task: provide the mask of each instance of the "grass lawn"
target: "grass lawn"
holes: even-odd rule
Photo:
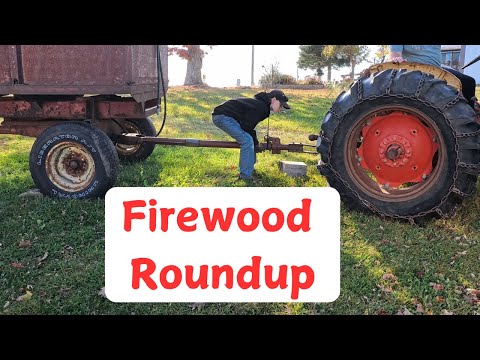
[[[374,215],[341,211],[341,294],[333,303],[209,303],[199,306],[183,303],[112,303],[101,294],[104,283],[104,200],[56,200],[39,196],[18,197],[34,187],[29,170],[28,157],[34,138],[0,134],[0,314],[11,314],[182,314],[428,314],[480,314],[480,196],[470,197],[462,205],[453,219],[435,220],[421,227],[390,220],[385,221]],[[238,149],[224,149],[158,146],[144,163],[121,164],[116,186],[169,187],[234,187],[251,185],[237,179]],[[233,140],[212,124],[210,114],[213,107],[223,101],[236,96],[252,96],[260,90],[177,87],[169,89],[167,96],[167,120],[161,136],[213,140]],[[308,143],[308,134],[319,132],[321,120],[339,91],[330,90],[286,90],[293,111],[271,116],[270,124],[265,120],[256,128],[260,139],[267,133],[281,139],[282,143],[299,142]],[[305,187],[320,187],[328,185],[316,168],[320,155],[286,153],[278,155],[265,152],[259,154],[256,168],[261,181],[253,186],[276,187]],[[309,166],[306,178],[291,178],[280,172],[277,165],[280,160],[303,161]],[[158,130],[164,117],[161,113],[154,121]]]

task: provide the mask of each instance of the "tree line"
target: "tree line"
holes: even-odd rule
[[[307,69],[314,70],[319,77],[324,75],[323,69],[327,69],[327,81],[331,82],[331,73],[332,69],[338,70],[340,67],[350,66],[350,78],[354,79],[356,65],[366,60],[370,54],[370,48],[366,45],[299,45],[300,50],[297,65],[300,69]],[[201,45],[179,45],[179,46],[169,46],[169,55],[176,55],[187,61],[187,68],[184,85],[203,85],[202,73],[203,57],[208,54],[205,50],[201,49]],[[374,63],[379,62],[384,62],[388,51],[388,45],[377,45],[373,59]],[[206,45],[211,49],[213,45]]]

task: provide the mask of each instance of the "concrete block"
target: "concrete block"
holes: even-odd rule
[[[286,161],[280,161],[279,166],[281,171],[292,177],[302,177],[306,176],[307,172],[307,166],[306,164],[302,162]]]

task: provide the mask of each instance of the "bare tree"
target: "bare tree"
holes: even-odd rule
[[[203,57],[208,53],[201,49],[199,45],[182,45],[180,46],[173,46],[168,48],[169,55],[176,54],[181,58],[187,60],[187,69],[185,78],[184,85],[203,85],[202,76],[201,72],[203,64]],[[211,48],[212,48],[212,45],[207,45]]]

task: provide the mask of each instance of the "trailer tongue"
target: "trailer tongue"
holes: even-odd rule
[[[150,136],[145,136],[135,133],[126,133],[117,136],[114,140],[119,143],[130,145],[136,145],[144,143],[151,143],[165,145],[172,145],[192,147],[228,148],[240,148],[240,145],[234,141],[198,140],[200,139],[182,138],[165,138]],[[263,151],[270,151],[274,154],[280,154],[282,150],[290,152],[303,153],[318,154],[318,151],[309,151],[305,149],[309,147],[313,148],[317,147],[315,145],[299,143],[282,144],[279,138],[267,136],[265,138],[265,142],[259,144],[260,149]],[[309,139],[311,137],[317,135],[309,135]]]

